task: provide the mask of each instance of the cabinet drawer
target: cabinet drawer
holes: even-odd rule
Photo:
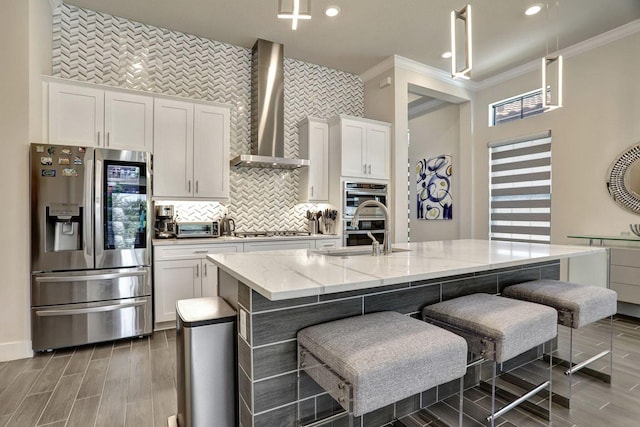
[[[610,280],[613,284],[613,282],[626,284],[640,287],[640,268],[624,266],[616,265],[612,265],[610,272]]]
[[[327,239],[329,240],[321,239],[317,239],[316,242],[315,247],[318,249],[334,248],[338,247],[339,239]]]
[[[640,268],[640,249],[633,249],[611,248],[611,265],[627,266],[638,267]]]
[[[640,304],[640,286],[629,285],[627,284],[617,283],[612,281],[610,285],[612,290],[616,291],[618,295],[617,296],[618,301],[631,303],[636,304]]]
[[[223,244],[209,244],[187,245],[157,246],[154,247],[154,262],[172,260],[195,259],[204,259],[208,253],[241,252],[243,252],[243,243],[225,243]]]
[[[293,241],[265,242],[244,243],[244,252],[267,251],[277,250],[296,249],[311,249],[314,245],[314,240],[297,240]]]

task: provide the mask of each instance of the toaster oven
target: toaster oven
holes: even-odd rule
[[[177,238],[192,238],[215,237],[220,237],[219,221],[213,221],[211,222],[176,222],[175,227],[175,234]]]

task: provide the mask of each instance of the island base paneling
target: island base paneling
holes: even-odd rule
[[[275,301],[269,300],[223,271],[219,270],[220,294],[238,309],[238,355],[239,419],[243,427],[295,426],[297,413],[296,356],[296,332],[304,327],[352,316],[385,310],[395,311],[419,318],[422,306],[477,292],[497,294],[506,286],[530,280],[560,278],[560,261],[551,261],[482,272],[360,290]],[[457,393],[459,386],[457,380],[364,415],[364,426],[380,426]],[[309,377],[302,376],[300,408],[303,419],[339,412],[341,407]],[[484,367],[478,366],[468,371],[465,377],[465,387],[471,387],[484,377]],[[506,363],[505,370],[517,366],[542,354],[540,349],[535,349]]]

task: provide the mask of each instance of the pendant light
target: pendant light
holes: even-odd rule
[[[563,59],[562,55],[554,54],[556,55],[548,55],[542,58],[542,108],[545,110],[549,110],[559,108],[563,106]]]
[[[541,70],[542,108],[547,111],[562,107],[563,105],[563,57],[559,53],[559,37],[556,33],[556,53],[549,55],[547,41],[547,52],[546,56],[542,58],[541,65]],[[547,16],[550,22],[549,15],[549,8],[547,4]],[[559,9],[559,0],[556,4],[556,9]]]
[[[310,0],[279,0],[278,14],[277,17],[281,19],[292,19],[292,30],[297,30],[298,20],[306,20],[311,19]]]
[[[451,36],[451,74],[452,78],[460,78],[469,79],[472,68],[472,18],[471,5],[469,4],[457,11],[453,10],[451,13],[451,20],[450,24]],[[464,25],[464,63],[462,67],[458,67],[458,50],[457,30],[458,20]]]

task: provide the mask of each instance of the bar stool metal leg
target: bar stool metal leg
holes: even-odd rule
[[[459,421],[458,426],[462,427],[463,423],[463,406],[464,394],[463,396],[464,388],[464,377],[463,375],[460,379],[460,383],[459,404]]]

